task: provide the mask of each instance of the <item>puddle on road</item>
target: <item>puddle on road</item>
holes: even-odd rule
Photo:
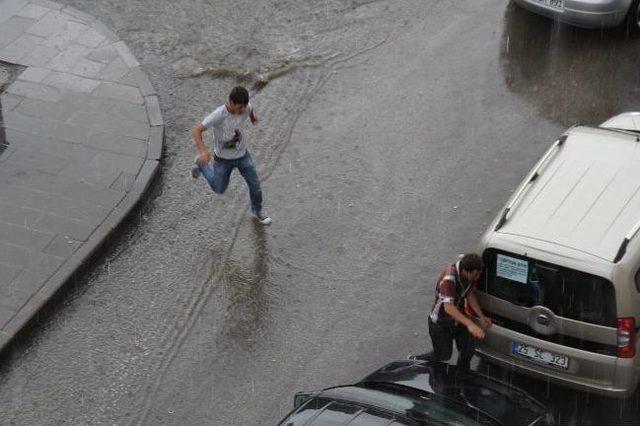
[[[640,46],[640,39],[630,39],[623,28],[600,30],[588,30],[567,26],[526,11],[512,3],[506,8],[501,52],[502,68],[506,85],[512,91],[534,104],[544,117],[566,126],[577,124],[598,124],[620,112],[640,109],[640,76],[637,72],[637,53]]]

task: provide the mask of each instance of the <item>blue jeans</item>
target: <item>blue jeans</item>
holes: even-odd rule
[[[222,194],[226,191],[232,171],[237,168],[245,180],[248,185],[252,209],[255,213],[262,211],[262,193],[259,179],[252,158],[248,151],[245,155],[239,159],[227,160],[229,159],[216,158],[213,164],[213,168],[210,164],[199,165],[201,172],[215,193]]]

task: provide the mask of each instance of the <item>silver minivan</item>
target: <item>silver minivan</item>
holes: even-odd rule
[[[632,35],[637,35],[640,31],[640,0],[514,0],[519,6],[532,12],[575,26],[589,28],[597,28],[612,27],[625,24]]]
[[[490,361],[526,374],[576,388],[613,396],[627,396],[636,389],[640,376],[640,341],[637,337],[640,324],[640,214],[640,113],[623,113],[596,127],[574,126],[558,139],[532,169],[481,238],[480,249],[487,267],[477,292],[481,305],[495,323],[478,346],[478,354]]]

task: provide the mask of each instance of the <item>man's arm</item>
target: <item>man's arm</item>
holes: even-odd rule
[[[257,115],[255,113],[254,109],[252,108],[249,116],[250,120],[253,125],[257,125],[258,121]]]
[[[483,328],[487,328],[491,327],[492,323],[490,318],[486,317],[483,312],[475,295],[475,291],[471,291],[467,296],[467,301],[469,305],[477,315]]]
[[[211,159],[211,155],[209,151],[204,143],[202,135],[207,128],[203,124],[199,124],[193,129],[192,134],[193,138],[196,144],[197,148],[199,152],[199,156],[198,160],[199,164],[204,164],[208,163]]]
[[[485,334],[483,330],[479,327],[470,319],[457,308],[453,303],[449,302],[444,302],[444,308],[445,312],[450,316],[457,322],[466,326],[470,334],[475,337],[479,339],[484,338]]]

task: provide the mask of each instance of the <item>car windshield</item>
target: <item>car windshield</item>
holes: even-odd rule
[[[609,281],[601,277],[522,256],[490,249],[485,252],[484,258],[487,269],[480,289],[491,295],[524,307],[545,306],[559,316],[585,322],[612,327],[616,327],[616,309],[614,287]]]

